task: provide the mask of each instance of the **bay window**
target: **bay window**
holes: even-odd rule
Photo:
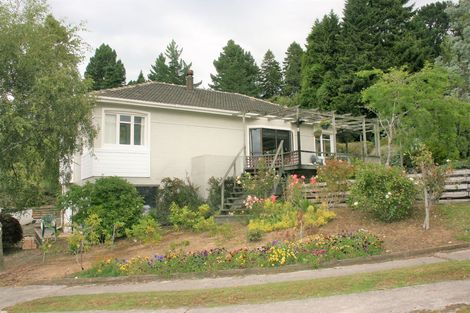
[[[107,144],[132,145],[137,146],[141,146],[145,144],[144,140],[145,136],[145,117],[141,115],[126,113],[105,113],[104,126],[104,143]]]

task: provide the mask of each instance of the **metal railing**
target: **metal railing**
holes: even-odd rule
[[[236,164],[241,155],[245,150],[246,146],[243,146],[237,154],[228,168],[225,174],[222,178],[222,180],[220,184],[221,190],[221,205],[220,209],[223,210],[224,206],[225,196],[225,182],[228,176],[232,169],[233,169],[233,177],[236,177],[237,172],[237,168]],[[244,167],[242,164],[242,171]]]

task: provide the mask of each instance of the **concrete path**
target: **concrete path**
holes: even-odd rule
[[[277,282],[305,280],[318,278],[333,277],[348,275],[356,273],[365,273],[399,268],[403,268],[428,264],[443,262],[450,260],[459,260],[470,259],[470,249],[451,252],[445,252],[437,253],[432,256],[390,261],[380,263],[355,265],[315,270],[301,271],[288,273],[270,274],[198,279],[162,281],[156,281],[141,283],[130,283],[114,285],[83,285],[70,287],[57,285],[45,286],[5,287],[0,288],[0,309],[25,301],[51,296],[110,293],[154,291],[170,291],[196,289],[216,288],[253,285]],[[301,302],[316,301],[321,299],[302,300]],[[297,303],[294,300],[285,303]],[[470,294],[467,294],[469,302],[470,300]],[[457,284],[457,282],[452,282],[448,284]],[[466,290],[470,290],[469,285]]]

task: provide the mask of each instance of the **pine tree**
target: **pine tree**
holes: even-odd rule
[[[141,70],[136,81],[132,80],[128,82],[128,85],[133,85],[142,83],[146,82],[145,78],[143,74],[142,70]]]
[[[274,55],[271,50],[268,50],[264,56],[263,61],[261,65],[260,76],[260,85],[261,97],[269,99],[280,94],[282,83],[282,75],[280,65],[278,61],[276,60]]]
[[[148,74],[148,79],[152,81],[167,82],[169,82],[169,69],[166,63],[166,59],[162,52],[160,53],[155,62],[154,65],[151,65],[151,69],[149,75]]]
[[[258,80],[259,74],[259,69],[255,62],[255,61],[250,52],[246,52],[232,40],[230,39],[217,59],[213,63],[217,73],[216,75],[211,74],[212,83],[209,86],[215,90],[231,92],[235,92],[252,96],[258,96],[259,94]]]
[[[125,84],[126,76],[126,72],[121,60],[117,60],[117,53],[108,45],[103,43],[95,52],[95,56],[91,57],[89,63],[86,68],[85,77],[93,79],[93,89],[96,90],[118,87]]]
[[[164,54],[160,53],[155,62],[151,67],[150,73],[148,76],[148,80],[163,82],[180,85],[184,85],[186,82],[186,75],[188,71],[191,67],[192,63],[188,63],[183,60],[181,56],[183,49],[180,49],[173,39],[168,45]]]
[[[407,6],[408,0],[347,0],[345,5],[341,36],[339,42],[341,54],[338,63],[338,73],[340,80],[339,84],[338,95],[334,100],[333,105],[339,113],[360,113],[362,105],[359,92],[374,82],[357,76],[356,72],[375,68],[385,70],[392,67],[398,67],[404,63],[401,55],[403,46],[402,41],[409,35],[410,21],[413,14],[411,6]]]
[[[283,96],[292,97],[297,94],[300,90],[301,84],[301,69],[302,59],[304,52],[300,45],[294,41],[287,49],[283,64],[283,73],[284,79],[282,91]]]
[[[460,0],[458,5],[452,5],[447,10],[450,20],[452,30],[452,34],[447,38],[446,43],[447,50],[444,56],[444,64],[452,71],[460,75],[463,81],[462,85],[457,90],[459,97],[467,101],[470,101],[470,0]]]
[[[429,47],[430,51],[429,59],[432,60],[441,55],[441,47],[445,37],[450,30],[450,20],[449,16],[446,12],[449,3],[445,2],[438,2],[434,3],[431,3],[418,9],[415,16],[412,21],[416,29],[417,37],[424,42],[425,46]]]
[[[325,110],[331,110],[335,109],[333,101],[337,94],[338,84],[338,77],[337,70],[339,54],[338,40],[341,30],[338,16],[332,12],[327,15],[325,15],[321,21],[316,20],[307,39],[307,49],[303,59],[302,68],[302,79],[301,102],[303,107],[316,107]]]

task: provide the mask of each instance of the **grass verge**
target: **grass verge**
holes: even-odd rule
[[[466,261],[452,261],[403,269],[392,270],[363,274],[357,274],[339,277],[249,286],[225,288],[195,290],[168,292],[117,293],[111,294],[69,296],[44,298],[16,305],[7,309],[9,313],[32,312],[48,312],[98,310],[161,309],[183,307],[206,307],[254,303],[261,303],[345,294],[382,289],[396,288],[441,281],[470,279],[470,261]]]
[[[470,203],[466,202],[465,203],[445,204],[440,205],[438,208],[441,214],[446,218],[448,222],[450,227],[456,231],[455,239],[465,241],[470,241]]]

